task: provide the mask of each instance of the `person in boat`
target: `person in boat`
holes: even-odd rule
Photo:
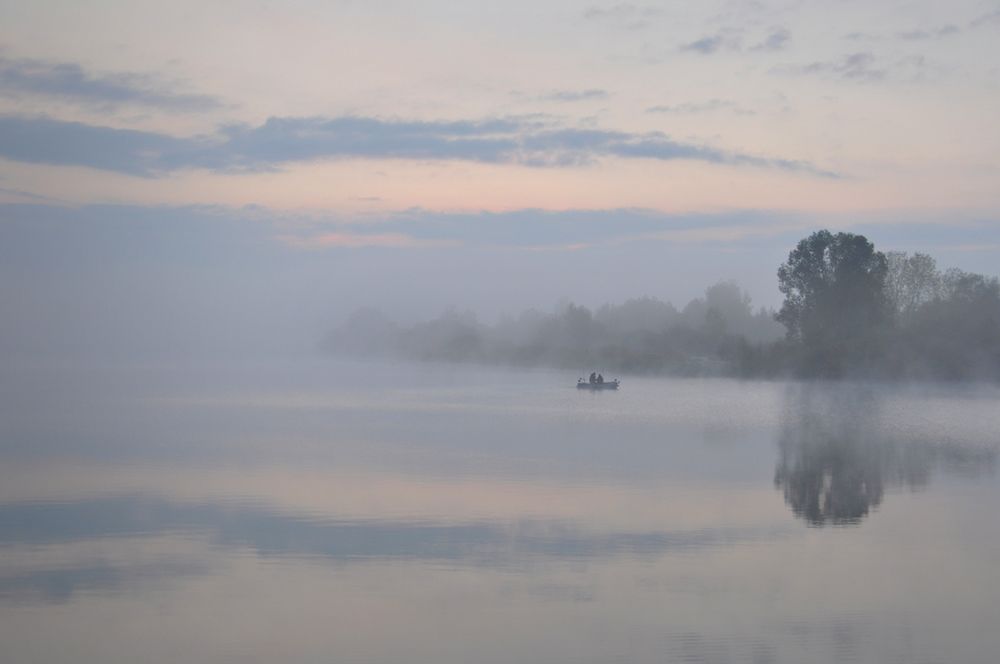
[[[594,384],[597,382],[596,372],[592,372],[589,377],[589,383]]]
[[[598,373],[596,381],[599,384],[603,384],[604,382],[603,375]]]

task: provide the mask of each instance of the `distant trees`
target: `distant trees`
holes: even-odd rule
[[[761,308],[754,312],[750,296],[734,281],[721,281],[706,289],[704,300],[696,299],[684,309],[686,314],[697,303],[704,303],[705,311],[702,315],[706,320],[706,324],[718,324],[708,322],[713,310],[718,313],[728,333],[743,338],[752,343],[768,342],[780,337],[781,327],[777,324],[771,311]]]
[[[888,267],[886,283],[886,295],[894,312],[900,316],[910,316],[921,306],[941,296],[943,284],[942,277],[937,268],[935,259],[928,255],[916,252],[911,256],[903,252],[886,252]]]
[[[490,325],[479,322],[474,315],[451,310],[434,320],[401,327],[374,310],[360,310],[326,340],[328,349],[354,354],[387,354],[422,360],[469,361],[645,373],[771,377],[793,374],[820,377],[865,377],[936,379],[1000,379],[1000,280],[955,269],[940,272],[934,259],[923,253],[881,252],[863,235],[820,230],[798,242],[778,271],[778,286],[785,299],[778,313],[752,308],[749,295],[731,280],[716,283],[680,310],[669,303],[648,296],[592,309],[566,302],[553,311],[530,310]]]
[[[952,379],[975,378],[1000,378],[1000,282],[995,278],[953,269],[940,276],[934,288],[938,294],[910,312],[900,330],[900,351],[896,359],[896,372],[914,376]]]
[[[892,318],[885,288],[889,262],[864,236],[847,233],[834,234],[822,229],[800,241],[787,260],[778,270],[779,289],[786,299],[775,318],[786,326],[789,341],[795,342],[801,353],[799,369],[808,375],[835,376],[867,366],[880,352],[885,330]]]
[[[493,325],[480,324],[472,314],[450,311],[435,319],[408,326],[397,326],[371,310],[361,310],[327,338],[326,346],[332,350],[354,354],[396,355],[419,360],[468,361],[597,369],[638,373],[719,374],[745,374],[745,360],[752,343],[771,342],[781,337],[783,331],[770,310],[752,310],[749,296],[734,282],[719,282],[706,290],[704,297],[695,298],[680,312],[672,304],[650,297],[629,300],[620,305],[605,305],[595,310],[568,302],[549,313],[530,309],[516,317],[506,315]]]

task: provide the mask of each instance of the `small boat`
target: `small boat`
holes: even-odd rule
[[[612,390],[618,390],[620,383],[620,381],[616,379],[612,381],[600,382],[590,382],[586,381],[581,378],[576,385],[577,389],[599,390],[603,390],[607,389]]]

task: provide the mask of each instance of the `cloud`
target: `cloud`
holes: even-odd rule
[[[740,52],[744,51],[743,42],[744,31],[740,29],[724,29],[712,35],[707,35],[693,41],[683,44],[677,50],[681,52],[693,52],[708,55],[724,51]],[[789,29],[781,26],[776,26],[769,29],[762,40],[747,50],[754,52],[766,52],[783,50],[791,40],[792,34]]]
[[[214,109],[224,106],[220,100],[210,95],[175,92],[153,76],[134,73],[96,74],[88,72],[76,63],[58,63],[29,59],[11,59],[0,56],[0,93],[8,96],[28,94],[71,101],[83,104],[103,106],[136,105],[170,111],[201,111]]]
[[[711,54],[716,52],[723,48],[726,44],[725,38],[720,34],[710,36],[706,36],[699,39],[680,46],[679,50],[683,52],[696,52],[704,54]]]
[[[540,99],[548,101],[565,102],[570,102],[607,99],[610,95],[606,90],[600,89],[586,89],[584,90],[556,90],[541,96]]]
[[[645,24],[644,19],[656,17],[662,13],[660,9],[652,6],[644,5],[637,5],[630,3],[620,3],[606,7],[590,6],[583,14],[584,18],[592,20],[609,20],[629,23],[631,27],[639,27]]]
[[[707,35],[695,40],[681,45],[677,50],[681,52],[693,52],[708,55],[724,51],[730,51],[739,52],[743,50],[743,30],[739,29],[728,28],[723,29],[712,35]]]
[[[998,9],[981,16],[970,22],[970,27],[976,28],[984,26],[995,25],[1000,25],[1000,9]]]
[[[901,57],[893,64],[901,76],[907,77],[911,80],[920,80],[924,78],[929,74],[933,74],[940,71],[941,68],[930,64],[925,56],[917,54]]]
[[[774,72],[808,75],[825,75],[838,77],[846,80],[865,81],[874,81],[884,79],[887,74],[886,70],[875,67],[876,58],[871,52],[859,52],[847,55],[837,61],[819,61],[803,66],[789,66],[774,68]]]
[[[671,105],[658,105],[650,107],[646,109],[646,113],[669,114],[694,114],[718,111],[721,110],[729,110],[739,115],[755,115],[754,111],[748,110],[739,106],[735,101],[714,98],[709,100],[701,102],[688,102]]]
[[[617,19],[628,18],[634,16],[638,9],[634,4],[628,3],[620,3],[607,7],[591,6],[584,11],[584,17],[588,19],[602,19],[613,18]]]
[[[776,51],[784,49],[790,41],[792,36],[791,31],[783,27],[774,27],[762,41],[750,49],[756,51]]]
[[[404,121],[352,116],[333,118],[309,117],[272,117],[259,126],[236,125],[223,128],[221,145],[197,155],[190,165],[221,169],[230,168],[256,170],[271,168],[284,163],[330,158],[352,158],[473,161],[491,163],[509,163],[519,161],[519,136],[538,130],[539,122],[522,119],[495,119],[479,121]]]
[[[959,33],[961,29],[954,25],[950,24],[934,29],[927,30],[925,29],[919,29],[897,32],[896,36],[900,39],[907,41],[920,41],[946,37]]]
[[[19,162],[69,166],[81,166],[145,177],[167,170],[162,163],[166,156],[189,153],[196,147],[194,142],[157,133],[97,126],[76,122],[67,122],[45,118],[28,118],[16,116],[0,116],[0,157]]]
[[[843,35],[842,39],[858,42],[866,41],[870,42],[879,41],[889,38],[893,38],[905,41],[921,41],[944,38],[961,33],[963,29],[953,24],[949,24],[933,28],[916,28],[909,30],[898,31],[890,35],[882,33],[856,31]]]
[[[214,136],[181,138],[157,133],[113,128],[42,118],[0,116],[0,157],[21,162],[88,167],[148,177],[185,169],[198,168],[226,172],[258,172],[276,169],[285,164],[326,159],[387,159],[461,161],[555,167],[586,164],[603,157],[664,160],[693,160],[717,164],[773,168],[829,177],[835,175],[802,161],[758,156],[674,140],[662,132],[634,133],[594,129],[560,128],[529,118],[504,118],[473,121],[405,121],[353,116],[333,117],[272,117],[259,126],[231,125],[222,127]]]

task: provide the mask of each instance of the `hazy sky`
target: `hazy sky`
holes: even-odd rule
[[[683,300],[718,278],[738,278],[762,304],[777,304],[774,270],[796,239],[819,227],[866,232],[880,248],[929,251],[943,263],[996,274],[1000,248],[1000,2],[993,0],[690,2],[338,2],[1,0],[0,10],[0,231],[4,304],[21,314],[21,335],[54,322],[56,305],[127,289],[112,319],[171,291],[178,302],[203,298],[202,314],[242,302],[299,302],[325,320],[362,301],[404,310],[453,304],[486,312],[549,304],[562,295],[589,304],[645,294]]]

